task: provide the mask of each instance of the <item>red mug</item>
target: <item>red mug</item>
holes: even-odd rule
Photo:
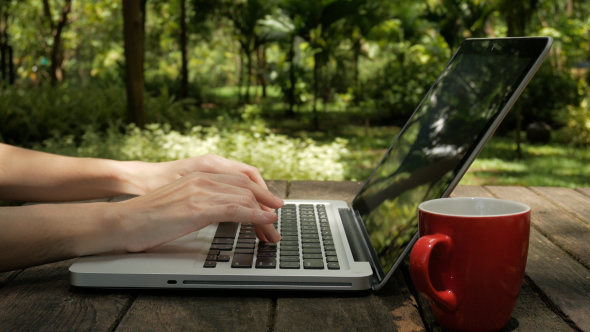
[[[419,205],[419,239],[414,246],[410,258],[410,271],[413,282],[420,293],[430,300],[432,310],[441,327],[456,331],[500,331],[506,326],[515,307],[524,275],[528,250],[530,229],[530,207],[521,203],[504,200],[485,198],[444,198],[424,202]]]

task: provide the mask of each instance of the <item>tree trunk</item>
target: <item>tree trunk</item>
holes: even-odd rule
[[[144,128],[145,124],[145,120],[143,100],[144,94],[143,57],[143,41],[142,20],[140,6],[140,0],[123,0],[124,38],[126,65],[125,64],[126,76],[126,82],[128,105],[128,121],[135,124],[140,128]]]
[[[262,97],[265,98],[267,97],[267,83],[264,74],[266,67],[266,56],[265,47],[263,46],[259,46],[257,52],[257,56],[258,70],[257,74],[259,83],[262,87]]]
[[[46,19],[48,19],[50,23],[51,31],[53,38],[53,43],[50,56],[50,75],[52,84],[60,83],[63,82],[65,74],[62,68],[63,58],[63,50],[61,46],[61,37],[63,30],[68,25],[68,16],[71,11],[71,0],[65,0],[65,4],[61,11],[61,15],[57,25],[53,20],[51,10],[48,0],[43,0],[44,11]]]
[[[180,44],[182,63],[181,81],[180,94],[182,98],[188,97],[188,71],[187,48],[187,35],[186,31],[187,27],[186,22],[186,0],[180,0]]]
[[[296,82],[295,71],[295,62],[294,64],[295,53],[294,49],[295,45],[295,34],[292,34],[292,37],[290,41],[290,45],[287,57],[288,57],[288,61],[290,65],[289,72],[289,76],[290,86],[287,93],[289,107],[286,113],[286,117],[292,118],[296,114],[294,113],[295,95]]]
[[[319,96],[319,71],[320,67],[319,60],[319,53],[315,53],[314,56],[314,70],[313,74],[314,80],[314,94],[312,110],[313,124],[315,130],[318,130],[319,126],[319,122],[318,120],[316,103]]]
[[[252,64],[251,53],[248,49],[246,52],[247,65],[246,86],[245,103],[249,104],[250,102],[250,88],[252,73]]]

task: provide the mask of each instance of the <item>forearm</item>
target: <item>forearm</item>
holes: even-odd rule
[[[143,194],[147,191],[142,187],[141,176],[137,176],[137,169],[142,167],[140,162],[122,162],[102,159],[78,158],[61,156],[18,148],[0,143],[0,199],[9,200],[32,201],[57,201],[80,200],[109,197],[124,194]]]
[[[0,226],[2,230],[0,234],[0,272],[7,271],[62,260],[80,256],[117,250],[122,250],[124,241],[121,229],[121,219],[111,207],[112,203],[91,203],[89,204],[49,204],[15,207],[6,207],[0,208]]]

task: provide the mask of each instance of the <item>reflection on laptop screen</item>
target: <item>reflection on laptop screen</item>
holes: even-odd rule
[[[354,201],[353,208],[362,218],[383,270],[386,275],[418,230],[417,209],[420,202],[441,197],[447,189],[477,144],[498,116],[547,43],[546,39],[520,40],[467,40],[460,48],[399,135]]]

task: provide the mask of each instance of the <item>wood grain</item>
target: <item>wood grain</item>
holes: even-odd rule
[[[120,313],[131,302],[131,295],[107,290],[99,291],[70,288],[67,268],[72,264],[72,260],[30,268],[25,270],[0,290],[0,331],[109,331],[116,322]]]
[[[270,180],[266,181],[268,188],[273,194],[280,198],[285,199],[287,195],[287,190],[288,182],[284,180]]]
[[[14,270],[16,271],[11,271],[0,273],[0,288],[1,288],[7,283],[19,274],[23,270]]]
[[[492,186],[486,188],[498,198],[507,199],[524,203],[530,206],[532,210],[531,217],[531,225],[535,228],[542,234],[567,252],[583,264],[586,268],[590,268],[590,226],[579,221],[555,205],[536,194],[530,190],[522,187],[502,187]]]
[[[542,292],[555,310],[561,313],[566,320],[570,320],[576,326],[584,331],[590,331],[590,271],[574,260],[566,253],[538,232],[532,228],[529,248],[529,252],[527,261],[526,274],[532,284]]]
[[[589,197],[590,197],[590,188],[577,188],[576,191],[577,191]]]
[[[230,297],[224,296],[227,292],[193,291],[178,292],[174,291],[166,291],[155,295],[145,295],[151,292],[144,292],[137,299],[119,325],[116,331],[205,331],[266,331],[271,323],[273,301],[268,298],[257,298],[255,293],[242,294],[236,293],[243,297]]]
[[[581,221],[589,225],[590,225],[590,197],[584,195],[576,190],[568,188],[554,187],[531,187],[529,189],[545,198],[569,213]]]
[[[288,199],[319,199],[342,200],[350,204],[362,186],[363,182],[355,181],[334,182],[328,181],[294,181],[290,183],[288,190]]]

